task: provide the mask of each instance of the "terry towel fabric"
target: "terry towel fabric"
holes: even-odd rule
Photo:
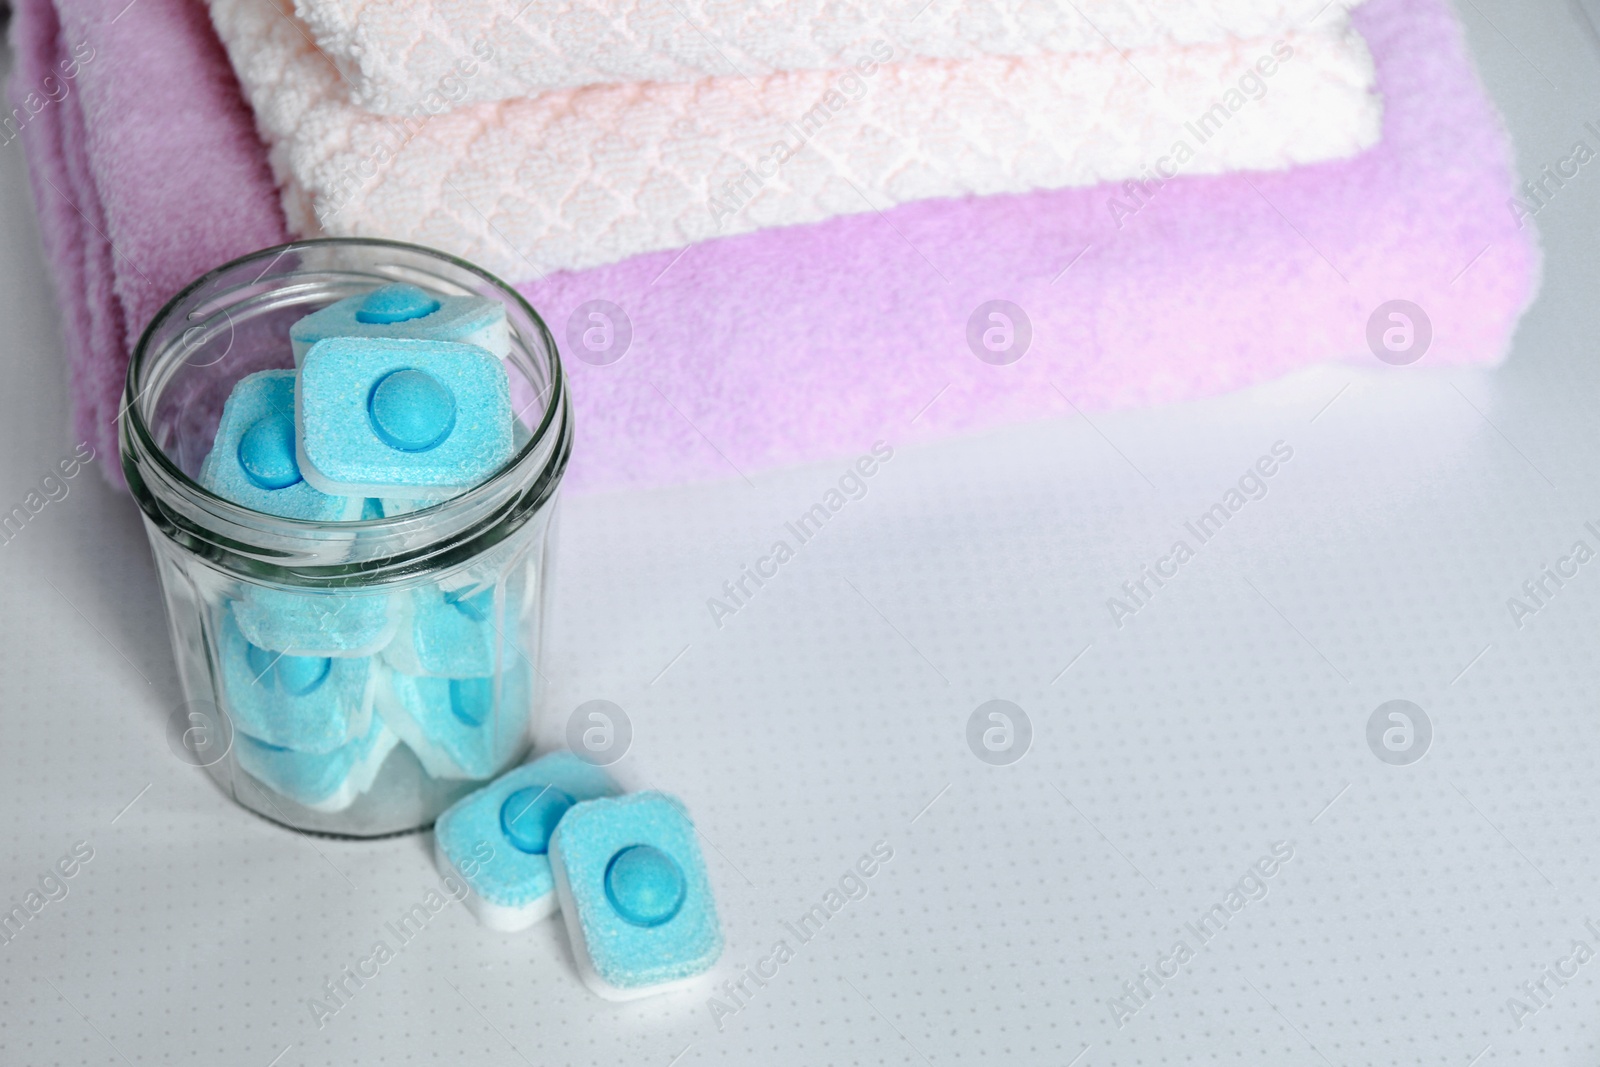
[[[72,367],[75,434],[95,448],[107,477],[121,483],[115,432],[128,354],[151,317],[186,282],[229,259],[287,239],[277,195],[235,78],[201,5],[183,2],[141,3],[122,18],[95,2],[18,0],[9,30],[17,55],[0,139],[19,138],[26,153],[44,250],[60,304],[66,353]]]
[[[591,84],[695,81],[710,77],[759,77],[784,71],[844,69],[880,39],[899,57],[940,59],[1103,53],[1170,45],[1216,44],[1317,28],[1355,3],[1323,0],[1117,0],[1093,4],[1093,16],[1030,0],[852,0],[786,0],[782,3],[729,3],[719,0],[460,0],[295,0],[294,7],[322,52],[335,62],[350,86],[352,101],[370,111],[397,115],[428,104],[430,95],[443,94],[456,103],[505,100]],[[479,74],[478,62],[491,49],[496,60]]]
[[[579,439],[566,484],[581,491],[734,476],[722,454],[749,475],[767,466],[856,454],[880,436],[896,445],[1028,419],[1074,416],[1062,394],[1084,411],[1215,394],[1330,358],[1374,362],[1365,340],[1366,321],[1380,301],[1408,297],[1427,310],[1435,337],[1421,365],[1496,361],[1538,282],[1533,229],[1519,230],[1505,205],[1514,188],[1508,142],[1469,62],[1459,27],[1445,0],[1374,0],[1354,16],[1372,51],[1385,103],[1381,143],[1351,160],[1266,173],[914,203],[874,213],[720,239],[520,286],[564,343]],[[51,0],[21,0],[12,26],[20,61],[10,88],[14,108],[85,41],[96,50],[62,102],[37,109],[23,129],[46,248],[64,306],[79,429],[105,457],[116,454],[113,424],[129,346],[150,314],[185,281],[227,258],[284,239],[264,151],[202,10],[187,0],[144,0],[117,21],[90,0],[57,0],[69,30],[61,32]],[[967,345],[967,324],[983,301],[1009,299],[1031,316],[1032,347],[1011,367],[982,364]],[[567,321],[588,300],[617,304],[633,321],[632,348],[609,367],[585,364],[567,341]]]
[[[379,118],[351,103],[349,87],[286,9],[289,0],[211,0],[212,14],[267,141],[291,230],[300,235],[387,236],[441,247],[518,282],[718,237],[875,211],[918,200],[1091,185],[1146,173],[1192,125],[1191,156],[1171,165],[1190,175],[1281,168],[1351,155],[1375,143],[1381,122],[1369,52],[1341,9],[1330,10],[1313,31],[1288,31],[1281,37],[1120,53],[893,62],[888,46],[876,46],[846,73],[794,71],[753,80],[734,77],[679,83],[605,85],[460,108],[414,121]]]

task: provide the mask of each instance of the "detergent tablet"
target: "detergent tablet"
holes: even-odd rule
[[[298,655],[267,649],[247,642],[230,613],[223,616],[221,639],[221,685],[225,706],[237,731],[268,744],[305,753],[323,754],[341,747],[368,731],[374,702],[375,662],[370,658],[339,658]]]
[[[335,338],[317,342],[306,354],[296,386],[297,456],[304,478],[325,492],[387,500],[436,499],[469,489],[489,478],[511,459],[514,449],[508,377],[501,360],[479,346],[444,342],[366,338]]]
[[[325,813],[343,810],[371,788],[385,760],[399,741],[379,717],[374,716],[366,732],[361,736],[330,752],[320,754],[301,752],[265,743],[241,734],[236,737],[235,752],[240,767],[260,782],[286,797],[308,808]]]
[[[339,657],[364,657],[380,651],[390,642],[398,624],[388,593],[349,593],[336,590],[322,591],[287,591],[259,585],[247,585],[231,608],[238,627],[251,644],[264,648],[288,651],[298,655],[317,655]]]
[[[680,801],[655,791],[615,798],[605,798],[575,805],[561,820],[550,842],[550,858],[560,906],[584,982],[596,993],[610,1000],[626,1000],[687,986],[711,968],[721,954],[723,939],[707,873],[694,828]]]
[[[394,283],[342,300],[298,320],[289,332],[297,366],[316,342],[332,338],[395,338],[475,344],[501,359],[510,353],[510,338],[504,306],[497,301],[475,296],[434,295],[410,283]]]
[[[254,373],[236,383],[224,406],[211,450],[202,464],[199,481],[206,489],[232,502],[262,513],[310,521],[332,522],[360,518],[364,500],[323,493],[306,482],[298,462],[294,410],[295,372],[285,370]]]
[[[518,657],[513,641],[517,618],[508,612],[516,605],[507,597],[508,618],[502,622],[497,617],[494,585],[444,590],[437,586],[420,587],[404,597],[396,639],[385,649],[385,659],[393,668],[407,674],[452,678],[480,677],[494,673],[497,641],[510,627],[513,635],[498,642],[507,657]]]
[[[441,779],[488,779],[514,759],[525,744],[532,698],[527,665],[518,661],[497,677],[442,678],[409,676],[383,668],[378,693],[378,711],[416,756],[429,775]]]
[[[484,926],[501,931],[518,931],[551,914],[557,906],[548,848],[551,837],[575,803],[618,793],[617,786],[605,771],[568,752],[556,752],[510,771],[485,788],[457,802],[437,820],[435,828],[436,857],[441,873],[457,875],[470,888],[464,902]]]

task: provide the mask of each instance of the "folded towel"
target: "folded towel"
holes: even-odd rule
[[[956,59],[1111,52],[1168,45],[1215,44],[1312,28],[1357,0],[1283,0],[1129,0],[1091,5],[1092,16],[1032,0],[853,0],[788,0],[782,3],[729,3],[724,0],[676,0],[669,4],[623,0],[294,0],[320,51],[333,60],[349,83],[352,101],[369,111],[398,114],[419,108],[437,111],[440,97],[458,103],[512,99],[592,84],[639,82],[689,82],[717,76],[759,77],[784,71],[844,69],[880,39],[899,57]]]
[[[18,136],[26,151],[42,239],[61,307],[65,345],[73,370],[75,432],[103,457],[102,471],[120,482],[115,435],[128,353],[153,314],[186,282],[226,260],[285,239],[276,192],[235,79],[200,4],[144,1],[126,17],[108,18],[104,6],[89,0],[18,0],[10,30],[17,58],[9,88],[10,111],[0,137]]]
[[[567,355],[579,439],[567,485],[589,490],[755,473],[764,466],[854,454],[880,436],[894,446],[1023,419],[1075,416],[1062,394],[1084,411],[1218,393],[1330,358],[1374,363],[1364,333],[1377,304],[1401,296],[1424,306],[1435,334],[1423,364],[1497,360],[1537,284],[1538,249],[1505,208],[1513,187],[1508,141],[1473,71],[1447,0],[1373,0],[1355,18],[1372,49],[1385,102],[1382,142],[1353,160],[1249,177],[1182,177],[1165,182],[911,204],[882,212],[718,240],[520,287],[549,320]],[[86,39],[97,51],[74,81],[77,96],[105,77],[71,153],[63,146],[66,106],[45,106],[23,128],[46,244],[67,317],[80,428],[103,455],[115,454],[110,415],[121,387],[128,343],[157,304],[191,276],[233,254],[281,239],[271,179],[214,41],[190,0],[141,0],[131,15],[106,26],[95,0],[57,0],[79,30],[62,39],[49,0],[19,0],[15,27],[21,60],[10,89],[16,102]],[[999,297],[1020,305],[1032,319],[1032,347],[1012,366],[982,364],[968,347],[967,326],[981,304]],[[586,301],[619,304],[632,319],[632,347],[611,366],[588,365],[568,338],[569,321]],[[53,192],[71,158],[95,176],[77,203],[109,221],[120,256]],[[82,326],[92,316],[120,316],[103,348],[86,343]],[[136,240],[143,227],[165,240]]]
[[[213,17],[255,111],[281,186],[290,229],[301,235],[384,235],[430,244],[473,260],[516,282],[601,265],[714,237],[879,210],[916,200],[1079,186],[1140,176],[1186,135],[1195,154],[1172,166],[1189,174],[1274,169],[1353,154],[1375,142],[1381,120],[1370,55],[1341,10],[1324,15],[1325,28],[1257,39],[1140,52],[895,62],[883,45],[846,73],[798,71],[751,80],[736,77],[677,83],[606,85],[460,108],[410,124],[375,116],[350,103],[348,87],[280,0],[210,0]]]

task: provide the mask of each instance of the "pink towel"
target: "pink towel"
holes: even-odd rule
[[[579,437],[568,484],[584,491],[720,477],[856,451],[878,437],[897,444],[1067,413],[1180,400],[1240,387],[1325,359],[1377,362],[1366,341],[1371,315],[1390,299],[1413,300],[1431,320],[1432,340],[1422,364],[1492,362],[1502,357],[1517,319],[1537,288],[1538,249],[1505,208],[1513,186],[1508,141],[1468,59],[1459,27],[1445,0],[1375,0],[1353,17],[1372,48],[1386,104],[1382,144],[1354,160],[1249,176],[1180,177],[1165,184],[915,203],[875,213],[715,240],[523,286],[563,344],[571,374]],[[187,0],[145,0],[115,16],[84,0],[59,0],[59,28],[48,0],[21,0],[15,33],[23,60],[11,85],[14,105],[83,40],[96,50],[64,101],[41,109],[24,127],[48,254],[57,273],[74,365],[80,431],[109,451],[128,345],[160,303],[190,277],[227,258],[283,238],[262,148],[202,12]],[[582,361],[582,337],[597,299],[622,308],[632,327],[628,352],[608,366]],[[1022,308],[1032,330],[1026,354],[1007,366],[978,359],[985,331],[1007,328],[986,314],[993,299]]]

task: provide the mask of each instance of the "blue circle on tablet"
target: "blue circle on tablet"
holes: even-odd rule
[[[485,722],[493,706],[493,678],[469,678],[449,680],[449,700],[451,713],[466,726],[479,727]]]
[[[276,654],[252,644],[247,644],[246,657],[249,670],[253,680],[264,685],[271,685],[271,679],[267,677],[271,672],[275,664]]]
[[[680,911],[688,888],[682,870],[673,858],[661,850],[649,845],[632,845],[618,852],[609,861],[604,878],[606,895],[613,908],[626,921],[635,926],[654,927],[669,921]]]
[[[392,324],[421,318],[438,310],[441,306],[440,302],[418,286],[405,283],[396,283],[380,287],[367,295],[356,311],[356,321],[365,324]]]
[[[437,379],[422,370],[408,368],[390,372],[374,384],[368,398],[369,417],[374,431],[384,443],[397,450],[407,452],[423,452],[436,447],[450,435],[456,421],[456,405],[453,393]]]
[[[278,658],[275,668],[278,685],[291,696],[305,696],[319,688],[331,673],[331,657],[285,655]]]
[[[289,695],[297,697],[308,695],[322,685],[331,673],[331,658],[325,657],[293,655],[271,651],[251,644],[247,646],[247,663],[254,680],[266,687],[275,685]]]
[[[284,489],[300,482],[303,478],[296,459],[294,423],[283,415],[274,413],[265,416],[253,423],[240,438],[237,453],[239,465],[250,482],[261,489],[270,490]]]
[[[546,855],[550,838],[561,818],[576,803],[572,796],[551,786],[534,786],[514,791],[502,804],[500,815],[501,828],[514,847],[525,854]]]

